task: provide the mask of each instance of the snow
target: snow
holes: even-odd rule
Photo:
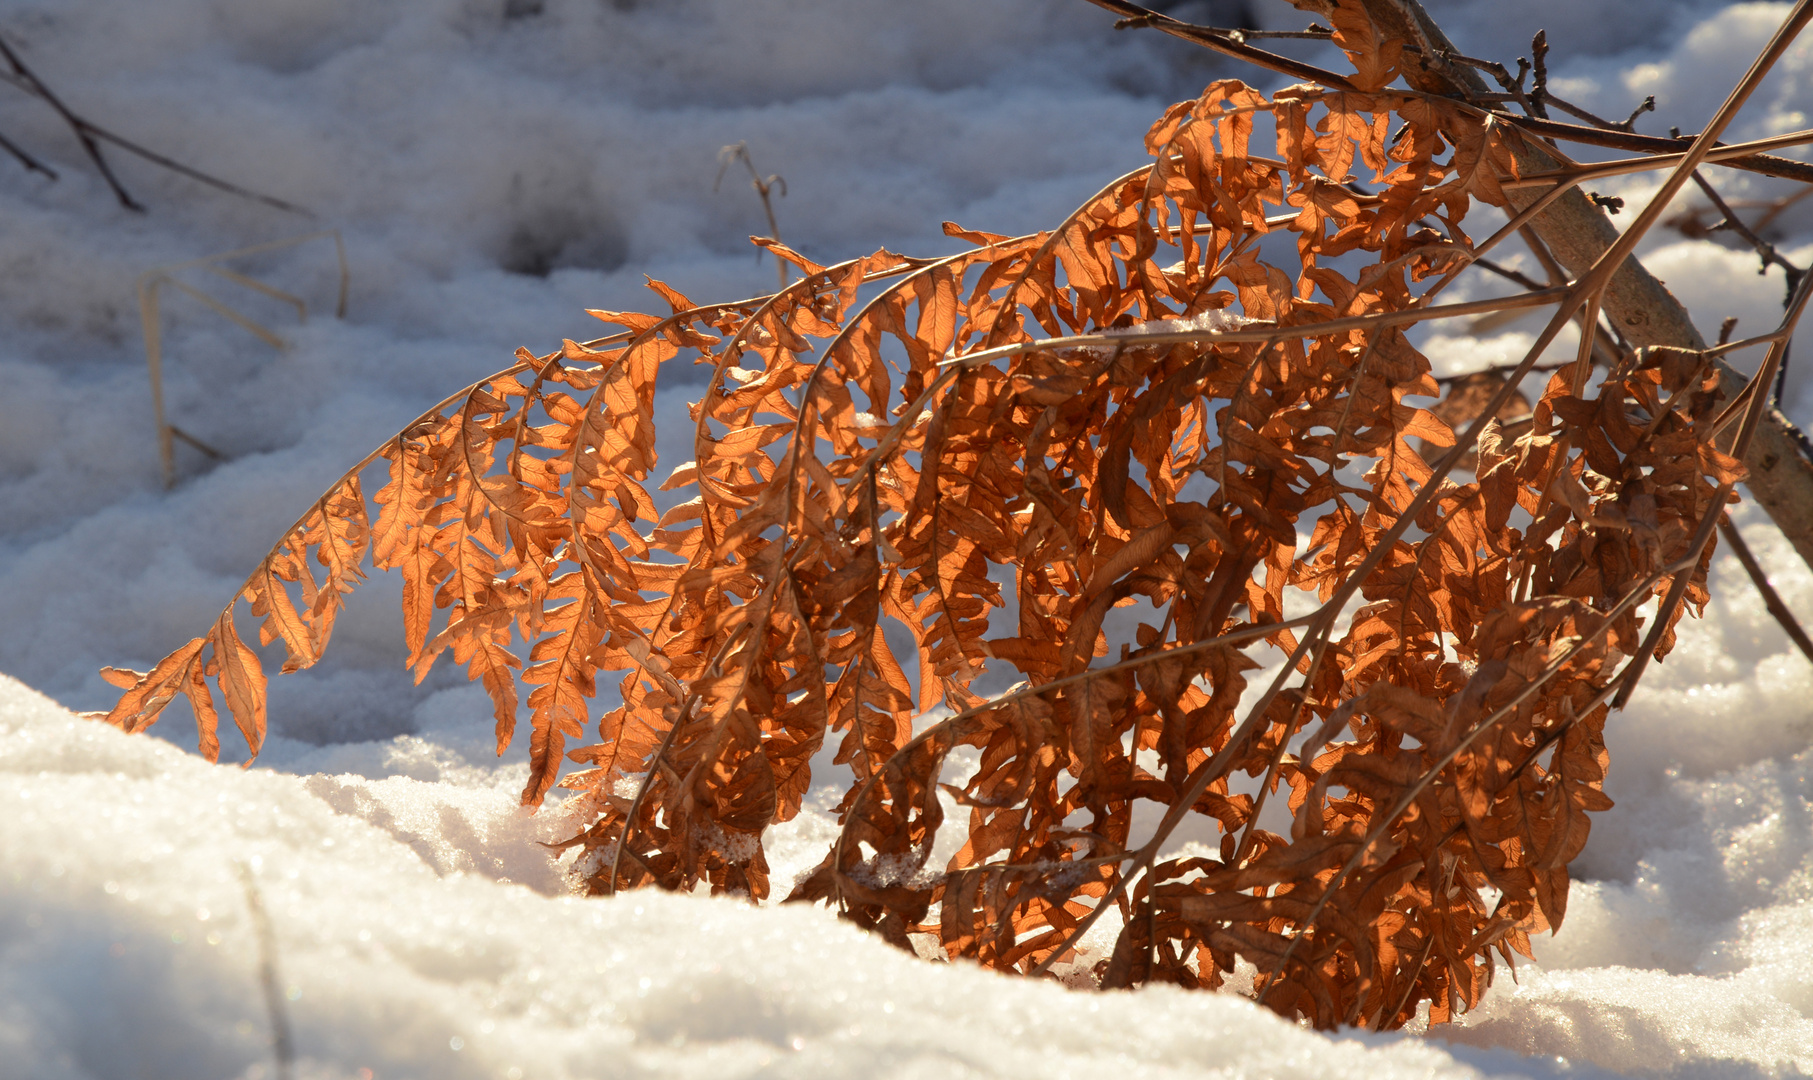
[[[1159,1076],[1774,1076],[1813,1072],[1813,675],[1731,558],[1714,564],[1714,602],[1608,729],[1614,809],[1596,819],[1564,929],[1459,1024],[1423,1035],[1314,1034],[1226,994],[1086,994],[913,959],[814,910],[660,894],[582,901],[543,847],[573,830],[558,804],[532,816],[518,808],[523,748],[494,758],[488,702],[455,671],[410,685],[391,580],[356,593],[320,668],[272,681],[272,738],[252,771],[200,762],[179,705],[145,739],[71,716],[113,700],[99,665],[146,666],[203,627],[288,521],[354,459],[453,388],[507,364],[510,352],[598,334],[583,308],[647,308],[646,272],[701,300],[771,288],[774,269],[743,242],[767,225],[745,174],[717,177],[719,148],[746,141],[758,169],[787,179],[774,208],[786,241],[822,261],[886,247],[921,255],[949,250],[941,221],[1007,233],[1040,227],[1143,158],[1139,139],[1166,102],[1240,69],[1147,34],[1117,34],[1082,0],[925,0],[911,5],[792,0],[434,0],[391,6],[335,0],[0,0],[0,32],[73,107],[121,134],[250,188],[309,207],[312,220],[212,191],[109,152],[146,215],[122,211],[47,109],[0,86],[0,131],[59,170],[58,183],[0,163],[0,790],[0,1078],[269,1078],[274,1068],[252,895],[267,913],[299,1077],[1078,1076],[1112,1070]],[[1622,0],[1513,4],[1452,0],[1430,6],[1466,53],[1512,59],[1547,24],[1557,89],[1606,116],[1658,95],[1638,130],[1694,129],[1783,16],[1788,5]],[[164,295],[166,401],[175,423],[228,455],[218,464],[179,446],[179,485],[162,489],[133,290],[145,270],[323,227],[343,231],[353,274],[350,314],[336,321],[333,246],[320,239],[233,265],[308,300],[309,319],[205,275],[190,278],[279,332],[280,353],[178,294]],[[1642,251],[1708,330],[1735,313],[1743,335],[1773,326],[1783,286],[1745,251],[1687,242],[1664,229]],[[1738,139],[1804,126],[1813,109],[1813,48],[1797,46],[1732,133]],[[1813,576],[1757,510],[1734,515],[1791,608],[1813,614]],[[768,840],[778,889],[817,861],[832,831],[823,800]],[[1516,358],[1527,322],[1474,338],[1453,327],[1424,341],[1442,371]],[[1804,204],[1777,222],[1785,255],[1813,262],[1813,220]],[[1771,198],[1783,184],[1718,170],[1728,198]],[[697,383],[676,371],[658,406],[674,417]],[[1254,9],[1266,26],[1298,26],[1305,17],[1279,3]],[[1805,374],[1790,376],[1790,414],[1813,419]],[[1195,0],[1177,14],[1226,18],[1238,4]],[[1655,182],[1639,175],[1600,188],[1633,199]]]
[[[572,1076],[1083,1076],[1118,1067],[1157,1076],[1197,1075],[1211,1065],[1235,1075],[1409,1077],[1508,1058],[1398,1040],[1367,1047],[1348,1040],[1331,1062],[1325,1040],[1234,998],[1160,989],[1135,995],[1085,995],[966,968],[933,968],[819,912],[650,893],[604,903],[542,894],[480,868],[444,874],[381,813],[345,813],[317,781],[273,772],[214,769],[164,743],[127,737],[80,719],[10,681],[0,707],[6,931],[0,989],[0,1071],[22,1077],[253,1075],[268,1058],[265,1010],[255,982],[260,950],[234,860],[248,864],[272,921],[303,1076],[567,1077]],[[532,833],[502,796],[461,802],[443,792],[365,788],[373,803],[421,812],[438,803],[443,838],[476,826],[520,842]]]

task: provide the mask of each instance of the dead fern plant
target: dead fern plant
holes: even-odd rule
[[[593,312],[623,332],[518,362],[443,401],[347,473],[289,529],[242,587],[263,644],[283,643],[286,672],[316,663],[364,563],[403,572],[403,625],[417,678],[448,652],[493,698],[499,753],[512,741],[522,685],[530,718],[528,805],[543,801],[565,756],[587,767],[565,778],[593,822],[574,838],[592,894],[646,886],[768,896],[763,830],[798,814],[826,739],[855,777],[837,807],[841,835],[788,899],[825,903],[892,942],[1034,975],[1077,961],[1080,936],[1111,913],[1119,936],[1090,973],[1103,988],[1158,982],[1214,988],[1246,957],[1262,1003],[1320,1026],[1445,1022],[1566,912],[1569,867],[1606,799],[1603,723],[1652,659],[1667,655],[1682,608],[1704,605],[1712,540],[1807,288],[1772,334],[1714,348],[1624,348],[1597,374],[1589,332],[1575,361],[1554,371],[1515,438],[1496,419],[1524,376],[1578,314],[1592,328],[1608,281],[1696,168],[1813,136],[1722,148],[1717,135],[1810,15],[1804,1],[1713,122],[1683,150],[1627,161],[1520,173],[1518,124],[1450,96],[1392,88],[1405,53],[1357,0],[1322,5],[1356,71],[1266,95],[1230,79],[1168,110],[1146,135],[1152,163],[1115,179],[1051,230],[1017,238],[945,226],[967,249],[933,260],[880,252],[827,267],[763,240],[804,275],[771,296],[704,306],[655,281],[669,314]],[[1668,170],[1659,194],[1591,268],[1565,284],[1466,303],[1438,303],[1442,290],[1576,184],[1642,167]],[[125,692],[107,722],[142,732],[179,693],[195,708],[205,755],[218,755],[212,679],[255,755],[265,728],[265,674],[227,607],[213,627],[143,674],[108,669]],[[1553,315],[1529,352],[1456,432],[1422,404],[1438,387],[1405,330],[1427,320],[1543,306]],[[662,371],[688,361],[712,372],[692,415],[694,455],[660,482],[691,497],[657,513],[654,393]],[[1722,399],[1715,357],[1756,345],[1769,353],[1746,393]],[[1482,240],[1467,231],[1472,206],[1510,207],[1512,189],[1543,194]],[[1161,858],[1186,818],[1217,832],[1219,844]],[[942,866],[931,855],[950,800],[965,842]],[[1134,641],[1111,654],[1104,622],[1128,606],[1140,616]],[[980,756],[968,779],[943,784],[941,767],[959,746]],[[359,472],[382,458],[389,470],[372,518]],[[1262,642],[1289,654],[1276,676],[1252,683]],[[1274,796],[1288,796],[1288,836],[1257,825]],[[593,716],[597,678],[616,676],[622,704]],[[1022,681],[1011,692],[981,698],[975,680],[1009,671]],[[1149,837],[1133,832],[1141,801],[1164,811]],[[914,655],[896,656],[886,626],[910,630]]]

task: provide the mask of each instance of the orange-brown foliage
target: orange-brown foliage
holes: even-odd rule
[[[1671,648],[1672,632],[1644,644],[1636,607],[1679,582],[1689,603],[1704,603],[1709,530],[1740,467],[1715,447],[1717,381],[1700,355],[1643,349],[1589,390],[1590,357],[1555,373],[1515,438],[1495,418],[1515,383],[1462,411],[1464,439],[1423,405],[1439,388],[1405,333],[1476,252],[1463,220],[1474,201],[1500,206],[1513,168],[1501,128],[1455,102],[1387,88],[1396,52],[1373,41],[1363,17],[1337,26],[1366,90],[1289,89],[1270,98],[1230,80],[1168,110],[1146,136],[1153,164],[1117,179],[1049,231],[1013,238],[945,226],[969,248],[937,260],[878,253],[827,267],[773,244],[805,277],[772,296],[705,307],[654,281],[671,314],[593,313],[626,332],[519,362],[440,404],[377,452],[390,466],[373,524],[355,470],[312,508],[244,585],[264,644],[282,641],[287,672],[316,662],[363,561],[402,571],[404,630],[418,678],[447,651],[494,699],[500,753],[528,705],[531,805],[549,793],[563,755],[587,767],[566,777],[594,818],[568,845],[585,849],[591,893],[646,886],[768,896],[762,830],[798,814],[826,739],[855,776],[837,809],[842,835],[789,899],[826,903],[892,941],[1025,973],[1072,961],[1081,923],[1111,912],[1121,930],[1092,973],[1106,988],[1159,981],[1214,989],[1244,956],[1266,1005],[1319,1025],[1401,1026],[1427,1001],[1436,1023],[1478,1000],[1494,969],[1565,915],[1569,865],[1606,799],[1602,724],[1618,659]],[[210,677],[255,753],[264,727],[264,675],[228,611],[145,676],[109,670],[126,691],[108,721],[141,731],[177,693],[194,704],[208,756],[218,754]],[[692,415],[694,456],[659,481],[690,496],[657,513],[654,392],[662,371],[689,362],[712,372]],[[1160,847],[1186,817],[1220,840],[1168,859]],[[1105,620],[1124,607],[1140,615],[1134,642],[1110,653]],[[979,755],[973,776],[945,784],[940,768],[958,746]],[[949,805],[964,840],[948,861],[931,859]],[[1289,835],[1256,827],[1263,803],[1288,798]],[[1252,682],[1266,642],[1291,655],[1274,679]],[[616,677],[622,704],[594,717],[597,678]],[[977,678],[1010,671],[1022,684],[983,699]],[[1140,801],[1166,815],[1155,837],[1134,826]],[[887,626],[911,632],[912,655],[896,655]],[[1475,473],[1447,475],[1476,443]]]

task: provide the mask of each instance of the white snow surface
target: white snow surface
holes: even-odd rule
[[[310,208],[312,221],[215,191],[108,151],[146,215],[122,210],[52,112],[0,85],[0,132],[59,171],[54,184],[0,155],[0,788],[0,1079],[271,1078],[276,1065],[260,970],[271,961],[301,1077],[930,1076],[1793,1076],[1813,1072],[1813,671],[1788,642],[1733,559],[1715,562],[1712,605],[1608,729],[1614,809],[1597,817],[1562,930],[1461,1022],[1427,1036],[1308,1032],[1230,995],[1079,992],[913,959],[811,909],[655,894],[581,900],[542,846],[574,828],[558,802],[531,816],[517,806],[522,748],[493,757],[488,701],[455,670],[409,684],[392,580],[357,593],[320,668],[272,680],[271,738],[254,770],[201,762],[180,705],[147,737],[129,737],[69,713],[111,703],[101,664],[143,668],[199,631],[288,522],[347,465],[443,395],[531,350],[600,333],[583,309],[659,306],[643,272],[702,300],[759,294],[774,277],[743,240],[767,226],[744,172],[717,177],[719,147],[745,141],[759,169],[786,177],[775,209],[784,238],[821,262],[885,247],[921,255],[950,250],[941,221],[1006,233],[1046,226],[1143,157],[1139,140],[1164,104],[1224,75],[1279,82],[1110,22],[1082,0],[426,0],[393,6],[337,0],[0,0],[0,33],[73,108],[122,135],[239,184]],[[1788,5],[1703,0],[1431,3],[1464,52],[1512,61],[1547,24],[1556,89],[1605,116],[1658,96],[1638,130],[1695,129],[1786,13]],[[281,333],[281,353],[177,293],[164,293],[165,397],[174,423],[226,454],[218,463],[179,445],[179,484],[165,492],[159,474],[134,287],[145,270],[323,227],[343,231],[353,278],[348,318],[333,319],[334,251],[322,240],[233,264],[308,301],[310,318],[193,271],[187,277]],[[1774,325],[1783,283],[1743,250],[1689,242],[1664,229],[1643,250],[1709,332],[1735,313],[1742,336]],[[1804,127],[1813,113],[1813,43],[1802,43],[1759,93],[1733,138]],[[1813,576],[1757,510],[1735,514],[1791,608],[1813,615]],[[821,800],[768,839],[778,892],[818,859],[832,830]],[[1423,341],[1442,372],[1516,357],[1527,321],[1476,337],[1452,327]],[[1813,213],[1803,204],[1778,218],[1771,238],[1802,265],[1813,259]],[[1770,198],[1783,186],[1719,170],[1728,198]],[[658,407],[673,419],[698,383],[677,370]],[[1282,4],[1255,0],[1260,25],[1295,28],[1305,17]],[[1231,22],[1240,3],[1194,0],[1177,14]],[[1790,378],[1790,415],[1809,420],[1808,378]],[[1636,199],[1655,181],[1633,177],[1600,189]],[[250,903],[269,914],[267,950]]]

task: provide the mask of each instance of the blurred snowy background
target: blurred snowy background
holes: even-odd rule
[[[236,865],[252,871],[272,919],[301,1077],[855,1076],[1294,1075],[1774,1076],[1813,1073],[1813,677],[1729,556],[1714,565],[1714,603],[1609,729],[1615,809],[1596,820],[1564,930],[1470,1017],[1434,1038],[1307,1033],[1233,998],[1155,990],[1099,997],[912,961],[816,912],[656,894],[581,902],[534,842],[572,830],[556,806],[531,819],[514,806],[526,767],[491,755],[489,703],[454,670],[414,687],[403,670],[396,583],[377,580],[356,595],[320,668],[272,681],[271,740],[251,773],[205,766],[179,704],[149,739],[128,739],[64,713],[111,704],[100,664],[143,668],[202,629],[286,524],[350,463],[443,395],[532,351],[602,332],[583,308],[648,309],[645,272],[702,301],[763,293],[775,277],[745,240],[767,226],[745,175],[718,177],[720,147],[745,141],[758,167],[787,181],[774,207],[786,242],[826,263],[882,247],[917,255],[950,251],[941,221],[1010,234],[1054,223],[1107,179],[1143,162],[1142,134],[1166,104],[1230,75],[1270,88],[1282,81],[1147,32],[1121,32],[1083,0],[419,0],[0,0],[0,35],[79,114],[182,162],[313,211],[292,215],[107,152],[144,215],[122,209],[53,111],[0,84],[0,134],[57,170],[55,183],[0,154],[0,674],[0,977],[0,1078],[267,1078],[273,1069],[255,929]],[[1638,131],[1696,130],[1787,12],[1787,4],[1691,0],[1453,0],[1429,5],[1464,52],[1512,63],[1546,27],[1557,92],[1616,118],[1655,94]],[[165,395],[170,420],[226,457],[178,444],[176,487],[162,485],[134,286],[146,270],[324,227],[343,231],[353,281],[346,319],[331,317],[338,274],[331,243],[317,241],[232,264],[309,301],[310,318],[216,280],[207,286],[282,334],[281,352],[178,293],[163,299]],[[1742,337],[1774,326],[1784,293],[1780,270],[1759,278],[1755,255],[1662,230],[1642,250],[1709,334],[1734,314]],[[1796,47],[1727,136],[1744,139],[1809,125],[1813,41]],[[1477,338],[1452,327],[1423,341],[1443,374],[1517,358],[1531,327],[1514,323]],[[1791,607],[1813,616],[1813,577],[1759,512],[1736,515]],[[1275,0],[1199,0],[1170,7],[1195,21],[1294,30],[1308,17]],[[778,892],[822,854],[829,818],[815,810],[770,838]],[[1775,219],[1770,237],[1799,266],[1813,260],[1813,217],[1795,208]],[[1715,170],[1728,200],[1769,200],[1787,185]],[[678,416],[696,387],[683,369],[662,392],[662,415]],[[1789,377],[1789,414],[1813,421],[1805,371]],[[1599,186],[1634,201],[1653,177]]]

